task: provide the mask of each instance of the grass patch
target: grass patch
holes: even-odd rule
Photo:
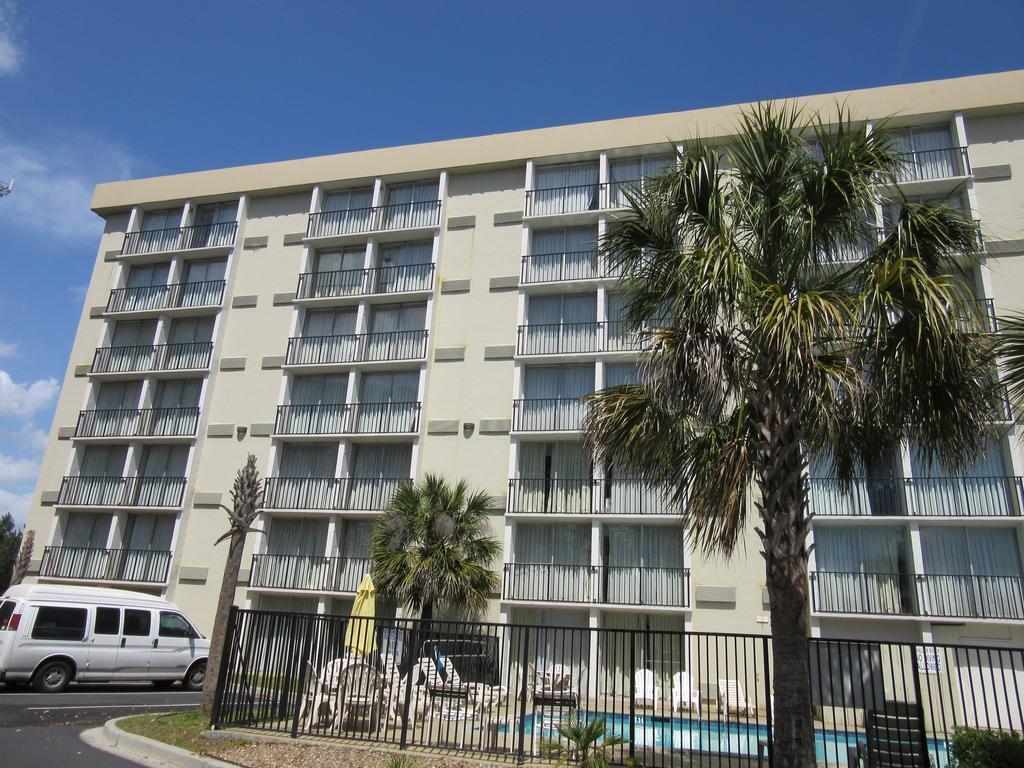
[[[147,714],[129,717],[118,722],[118,727],[127,732],[150,738],[203,755],[216,756],[224,750],[244,742],[223,740],[213,741],[203,738],[201,734],[209,726],[209,719],[196,711],[188,711],[163,714]]]

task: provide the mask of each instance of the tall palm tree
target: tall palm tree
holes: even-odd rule
[[[610,225],[600,249],[622,271],[627,320],[647,344],[637,383],[592,394],[585,436],[600,460],[635,472],[652,484],[666,486],[684,507],[684,522],[695,548],[730,555],[754,508],[765,564],[770,607],[774,680],[774,753],[776,768],[805,768],[814,764],[808,633],[807,461],[812,454],[830,462],[839,482],[848,490],[856,473],[911,439],[925,456],[953,469],[980,452],[984,425],[997,413],[998,393],[992,377],[992,353],[960,266],[978,259],[978,226],[947,204],[904,202],[896,220],[883,233],[868,225],[866,212],[878,209],[883,188],[892,190],[902,162],[884,128],[867,132],[840,106],[829,126],[788,106],[759,105],[742,113],[737,134],[726,150],[696,139],[679,152],[677,167],[629,196],[629,211]]]
[[[489,534],[487,511],[492,505],[492,498],[485,492],[470,492],[467,481],[461,480],[453,486],[437,475],[427,474],[419,484],[404,483],[397,490],[385,513],[376,524],[371,535],[370,550],[373,577],[378,593],[384,598],[418,611],[423,619],[431,620],[435,607],[457,607],[474,612],[486,607],[488,596],[498,588],[499,576],[489,567],[501,552],[501,544]]]

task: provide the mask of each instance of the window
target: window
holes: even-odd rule
[[[15,605],[14,601],[3,601],[0,605],[0,631],[6,630],[11,617],[14,611]]]
[[[123,634],[127,636],[140,636],[144,637],[149,636],[151,624],[151,615],[149,610],[140,610],[126,609],[125,614]]]
[[[94,625],[94,633],[98,635],[115,635],[119,634],[120,626],[120,609],[104,607],[97,607]]]
[[[191,626],[186,619],[179,614],[171,612],[160,611],[159,634],[160,637],[185,638],[192,638],[195,634]]]
[[[84,639],[86,629],[87,613],[86,608],[45,607],[39,607],[32,633],[33,639],[42,639],[68,641],[80,641]]]

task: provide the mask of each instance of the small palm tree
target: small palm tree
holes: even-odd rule
[[[568,749],[563,749],[563,744],[557,740],[544,740],[541,747],[545,753],[551,755],[564,755],[566,763],[581,768],[607,768],[610,764],[607,752],[610,748],[626,744],[626,740],[614,734],[608,736],[606,720],[602,717],[587,719],[578,715],[574,715],[557,723],[556,731],[568,745]]]
[[[499,588],[499,576],[489,567],[501,552],[500,543],[490,535],[486,512],[492,505],[492,497],[484,492],[470,492],[467,481],[461,480],[453,486],[439,476],[427,474],[419,484],[404,483],[397,489],[386,511],[373,529],[370,545],[373,578],[378,592],[383,598],[418,611],[423,619],[431,619],[436,607],[456,607],[473,612],[484,610],[490,594]]]
[[[587,439],[600,459],[669,489],[682,506],[690,540],[706,553],[731,553],[755,509],[770,600],[774,690],[774,754],[776,768],[803,768],[814,763],[809,661],[807,461],[812,454],[832,463],[837,478],[848,490],[856,474],[912,439],[923,457],[953,469],[976,457],[999,406],[991,351],[961,266],[978,261],[978,225],[944,202],[907,203],[884,233],[870,226],[865,215],[882,204],[880,181],[892,190],[902,163],[884,126],[867,133],[842,107],[830,125],[802,118],[796,109],[761,105],[744,113],[730,149],[722,150],[698,140],[685,144],[675,169],[629,196],[630,210],[610,226],[600,248],[623,273],[627,320],[648,344],[637,383],[594,393],[585,426]]]
[[[229,516],[229,529],[216,540],[215,545],[227,540],[229,545],[210,642],[210,649],[200,710],[205,715],[209,716],[212,712],[216,683],[220,673],[221,658],[230,610],[234,602],[246,535],[251,532],[262,533],[252,526],[262,506],[263,498],[263,486],[256,464],[256,456],[249,454],[245,464],[236,475],[231,493],[232,507],[220,505]]]

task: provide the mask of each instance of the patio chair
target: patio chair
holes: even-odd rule
[[[384,694],[386,709],[386,714],[390,721],[398,723],[402,720],[405,706],[406,693],[409,683],[409,676],[400,671],[394,656],[388,654],[381,657]],[[426,700],[423,686],[413,684],[410,696],[410,724],[414,724],[424,710]]]
[[[535,668],[532,675],[533,681],[532,697],[535,705],[579,708],[580,696],[573,686],[573,678],[571,669],[563,665],[557,664],[545,672],[538,672]]]
[[[420,657],[417,665],[424,682],[422,687],[427,691],[425,713],[432,715],[437,714],[451,719],[467,717],[473,708],[471,699],[474,694],[474,686],[462,681],[457,670],[447,657],[439,655],[434,659]]]
[[[634,702],[636,707],[654,708],[661,699],[661,689],[657,684],[655,675],[652,670],[644,669],[640,669],[635,672],[634,677]]]
[[[700,715],[700,695],[698,690],[692,686],[690,674],[682,670],[671,677],[671,686],[672,712],[679,712],[686,711]]]
[[[380,673],[370,665],[360,663],[345,665],[341,675],[341,680],[338,697],[337,715],[335,725],[340,728],[353,717],[369,720],[369,730],[375,729],[382,700],[383,687]]]
[[[754,710],[746,696],[740,681],[733,679],[718,679],[719,701],[719,710],[727,714],[752,715]]]
[[[924,724],[920,707],[916,704],[888,701],[882,709],[871,709],[866,712],[865,723],[866,742],[858,742],[856,747],[850,747],[849,764],[857,768],[866,764],[866,768],[929,768],[928,752],[923,748],[924,740],[923,736]]]
[[[323,680],[312,663],[307,660],[306,664],[308,676],[306,690],[300,715],[300,719],[306,730],[313,730],[319,728],[327,727],[333,719],[334,708],[332,704],[332,698],[325,689]]]

